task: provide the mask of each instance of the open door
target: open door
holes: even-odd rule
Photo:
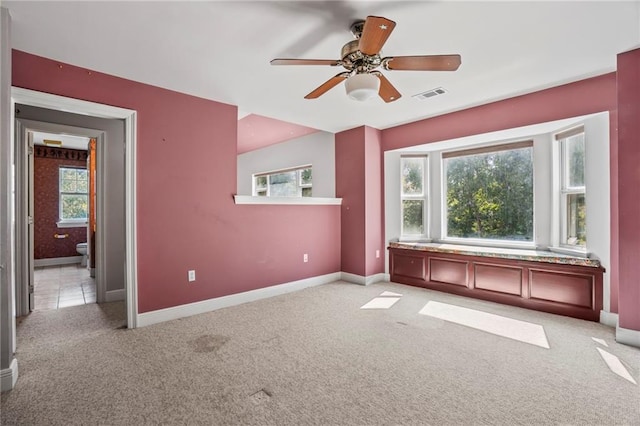
[[[27,243],[28,247],[26,276],[28,284],[28,300],[30,313],[35,309],[34,290],[34,203],[34,150],[33,133],[28,131],[27,174],[28,178],[27,199],[27,209],[28,213],[27,222]]]
[[[91,277],[95,277],[96,261],[96,231],[97,227],[96,218],[96,139],[92,137],[88,145],[88,153],[87,166],[89,177],[89,207],[87,235],[88,249],[87,263],[90,270]]]

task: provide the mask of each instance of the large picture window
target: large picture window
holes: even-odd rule
[[[426,171],[426,156],[407,156],[401,158],[401,196],[402,236],[405,238],[419,238],[427,236],[426,225],[427,197],[425,181]]]
[[[87,169],[79,168],[59,167],[59,214],[60,222],[86,222],[87,218],[88,204],[88,178]]]
[[[561,245],[574,247],[582,249],[586,248],[586,207],[585,200],[586,192],[584,176],[585,148],[584,129],[580,127],[555,135],[560,144],[560,199],[561,236],[560,241]]]
[[[446,207],[446,238],[452,238],[503,240],[529,242],[533,241],[533,141],[527,141],[490,147],[443,153],[444,173],[445,180],[444,203]]]
[[[312,166],[303,166],[295,168],[264,173],[255,174],[253,177],[253,196],[282,197],[312,197]]]

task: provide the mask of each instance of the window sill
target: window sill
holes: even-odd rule
[[[342,198],[337,198],[306,197],[260,197],[256,196],[234,195],[235,204],[283,205],[342,205]]]
[[[61,221],[57,222],[57,227],[60,228],[74,228],[87,227],[87,222],[85,221],[80,222],[76,221]]]
[[[586,258],[590,258],[590,253],[585,250],[578,249],[566,247],[549,247],[548,250],[552,252],[569,255],[573,256]]]

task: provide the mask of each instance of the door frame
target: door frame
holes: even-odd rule
[[[28,314],[30,310],[30,291],[29,286],[33,281],[34,258],[32,234],[30,229],[32,225],[25,218],[29,217],[29,204],[33,202],[33,194],[29,194],[33,187],[34,179],[33,170],[27,166],[29,152],[31,147],[27,143],[31,132],[62,133],[97,139],[97,145],[96,186],[97,190],[96,205],[97,222],[95,263],[96,273],[96,289],[97,303],[106,302],[106,277],[104,265],[106,265],[106,249],[104,245],[104,220],[105,144],[106,140],[104,131],[67,125],[17,118],[15,122],[16,130],[16,223],[17,227],[16,252],[16,317]]]
[[[11,86],[11,123],[15,123],[15,103],[102,118],[115,119],[124,119],[125,125],[125,269],[127,328],[136,328],[138,320],[137,285],[136,193],[136,111],[112,106],[95,103]],[[16,136],[17,132],[12,131],[13,144],[16,164],[22,159],[18,156],[19,140]],[[17,235],[15,243],[15,254],[23,253],[23,235]],[[24,229],[26,216],[16,214],[15,218],[17,229]],[[100,206],[96,206],[98,215],[103,216]],[[100,266],[101,257],[96,252],[98,262],[96,266]],[[105,155],[98,154],[98,160]],[[97,190],[104,193],[99,185]],[[97,184],[104,180],[98,178]],[[24,191],[25,187],[20,187],[20,191]],[[97,239],[96,246],[101,245]],[[15,286],[19,285],[16,279]],[[17,186],[22,183],[17,181]]]

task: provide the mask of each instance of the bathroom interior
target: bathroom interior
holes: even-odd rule
[[[85,137],[37,132],[33,132],[33,231],[34,303],[33,310],[57,309],[96,302],[95,259],[92,255],[95,251],[96,212],[95,199],[96,140]]]

